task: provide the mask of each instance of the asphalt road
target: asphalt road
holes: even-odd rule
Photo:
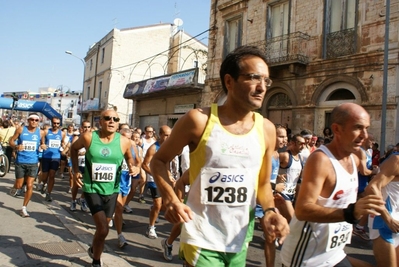
[[[145,236],[145,232],[148,225],[149,208],[152,203],[150,196],[146,195],[147,204],[139,204],[136,197],[129,205],[133,209],[133,213],[129,214],[124,213],[124,220],[125,224],[123,230],[124,235],[128,242],[128,246],[121,249],[118,246],[117,235],[114,227],[112,227],[107,238],[105,250],[118,255],[128,262],[132,266],[146,267],[151,266],[182,266],[182,261],[177,257],[179,241],[175,242],[173,250],[174,256],[173,261],[169,262],[165,261],[162,254],[161,240],[167,237],[171,229],[171,224],[164,219],[163,214],[160,215],[156,230],[158,235],[158,239],[150,239]],[[55,188],[52,195],[54,200],[61,207],[84,228],[89,230],[94,231],[94,227],[90,213],[80,211],[80,210],[72,212],[69,210],[70,200],[70,194],[67,193],[69,185],[67,179],[56,178]],[[263,245],[262,232],[259,228],[258,222],[255,227],[255,232],[253,240],[250,244],[247,259],[247,266],[265,266],[265,261],[263,251]],[[374,258],[372,254],[372,243],[353,236],[351,244],[346,246],[346,251],[350,256],[361,259],[370,263],[375,264]],[[6,179],[8,185],[12,185],[14,174],[13,172],[0,179]],[[275,266],[281,266],[281,262],[279,256],[279,251],[277,251]],[[43,198],[45,197],[35,190],[34,198]],[[86,242],[90,244],[90,237]]]

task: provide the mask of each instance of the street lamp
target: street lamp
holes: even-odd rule
[[[80,99],[80,125],[82,124],[83,118],[83,95],[84,91],[85,75],[86,64],[84,60],[81,58],[75,55],[70,51],[66,50],[65,53],[74,57],[80,60],[83,64],[84,69],[83,78],[82,89],[82,93]]]

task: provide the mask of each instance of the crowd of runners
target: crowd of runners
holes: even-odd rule
[[[272,83],[264,54],[255,47],[242,46],[226,56],[220,68],[220,79],[227,98],[224,104],[190,110],[172,127],[163,124],[158,130],[149,125],[142,130],[121,122],[116,110],[106,110],[101,113],[98,129],[94,129],[89,121],[83,121],[78,129],[71,125],[62,131],[59,118],[52,118],[50,126],[39,128],[39,114],[29,113],[26,124],[15,128],[15,132],[6,136],[10,157],[15,153],[15,183],[9,194],[14,196],[25,191],[20,216],[29,218],[28,205],[34,187],[42,193],[45,201],[53,201],[52,194],[56,176],[70,180],[67,190],[71,195],[70,210],[75,212],[79,206],[82,211],[91,213],[96,230],[88,253],[93,260],[91,266],[101,266],[101,256],[110,227],[115,227],[118,235],[118,244],[121,249],[129,244],[122,232],[123,224],[123,213],[132,213],[129,203],[137,192],[138,202],[145,204],[144,193],[148,191],[152,198],[146,237],[157,239],[156,225],[160,211],[172,223],[169,237],[161,241],[165,261],[173,260],[172,249],[174,240],[180,238],[179,256],[186,266],[245,266],[248,244],[252,238],[255,221],[259,220],[265,239],[264,254],[267,266],[274,266],[276,247],[280,249],[282,266],[370,266],[370,264],[347,256],[344,251],[345,245],[350,242],[352,233],[373,242],[374,255],[379,266],[397,266],[396,250],[399,244],[399,164],[399,154],[393,151],[384,156],[384,163],[374,162],[376,146],[373,135],[368,132],[370,117],[364,107],[351,103],[344,103],[334,108],[331,114],[331,125],[320,136],[307,129],[293,134],[287,125],[275,125],[255,111],[261,108],[267,89]]]

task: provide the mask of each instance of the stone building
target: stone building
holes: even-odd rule
[[[99,41],[92,45],[84,59],[85,63],[84,86],[82,108],[83,119],[91,121],[94,125],[98,125],[101,111],[105,109],[114,108],[123,122],[138,126],[140,116],[157,116],[165,113],[165,108],[150,101],[143,105],[131,95],[133,87],[125,93],[126,85],[183,70],[190,69],[196,66],[200,69],[206,62],[206,46],[196,40],[184,44],[185,50],[175,48],[184,41],[191,38],[179,28],[182,20],[175,20],[179,25],[167,23],[123,29],[113,29]],[[205,57],[198,61],[192,55],[197,43],[201,44],[201,49],[205,51]]]
[[[218,76],[220,65],[226,54],[240,45],[255,45],[265,51],[273,84],[268,90],[263,106],[260,112],[274,123],[287,123],[295,134],[305,127],[320,135],[325,127],[330,125],[330,115],[333,108],[342,102],[354,102],[363,106],[371,115],[371,130],[379,141],[381,130],[382,100],[384,64],[385,8],[386,0],[310,0],[304,1],[286,0],[211,0],[210,26],[213,30],[209,33],[207,76],[202,102],[203,107],[214,102],[222,103],[225,99]],[[399,94],[399,70],[398,66],[399,38],[399,1],[391,1],[390,9],[387,93],[386,130],[386,142],[394,144],[399,141],[397,98]]]

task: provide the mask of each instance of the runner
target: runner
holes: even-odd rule
[[[114,110],[106,110],[101,113],[100,123],[101,129],[97,131],[83,133],[73,144],[71,150],[71,154],[74,177],[74,181],[83,191],[94,221],[96,229],[93,239],[92,245],[88,250],[89,256],[93,258],[92,267],[101,267],[101,255],[103,251],[106,236],[108,235],[109,229],[108,224],[114,214],[117,198],[119,192],[121,169],[123,158],[125,158],[131,175],[138,175],[140,168],[136,167],[130,149],[131,145],[131,141],[117,133],[118,125],[120,119]],[[82,148],[86,148],[86,166],[83,175],[83,181],[81,180],[82,176],[79,170],[78,155],[78,151]]]

